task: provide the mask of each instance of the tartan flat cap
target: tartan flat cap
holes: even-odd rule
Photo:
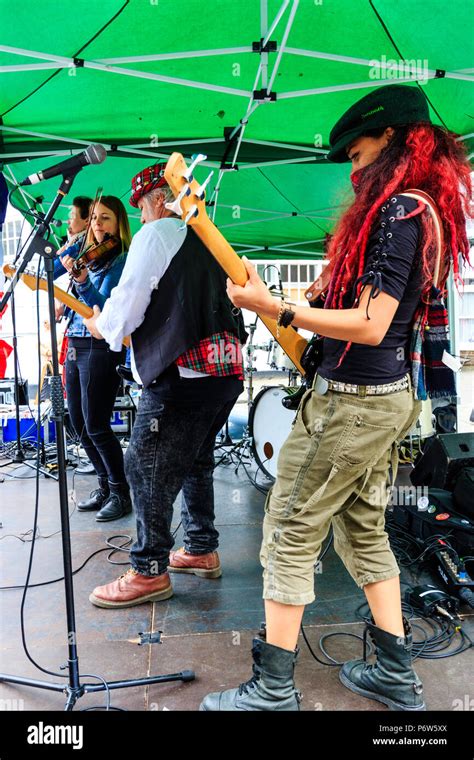
[[[134,207],[138,207],[138,200],[147,193],[154,189],[167,185],[167,183],[164,177],[164,173],[167,163],[158,163],[144,169],[133,177],[132,182],[132,193],[129,202]]]

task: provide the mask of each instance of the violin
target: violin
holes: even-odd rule
[[[101,267],[117,254],[121,252],[121,239],[117,236],[106,233],[102,242],[91,245],[83,250],[78,256],[75,261],[71,271],[73,276],[77,276],[86,267],[92,271],[96,271],[100,267]]]

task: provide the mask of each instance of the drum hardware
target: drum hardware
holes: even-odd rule
[[[247,401],[249,409],[252,403],[253,397],[253,372],[255,371],[254,364],[254,352],[255,348],[253,342],[259,316],[255,315],[255,319],[249,326],[249,337],[246,348],[246,354],[247,360],[245,368],[245,374],[248,378],[247,397]]]
[[[253,401],[254,386],[253,379],[253,374],[258,371],[254,365],[255,361],[255,352],[258,350],[267,351],[269,356],[272,350],[272,346],[276,342],[272,339],[266,343],[260,344],[254,344],[254,337],[258,321],[258,315],[256,315],[254,321],[246,328],[249,334],[249,338],[245,347],[244,353],[246,358],[244,369],[245,375],[248,381],[247,388],[247,401],[249,412]]]
[[[222,450],[222,455],[216,462],[216,467],[222,464],[231,465],[235,466],[234,472],[237,474],[240,467],[250,463],[252,456],[252,443],[247,426],[245,429],[244,434],[241,440],[234,442],[230,438],[230,445],[224,441],[216,446],[216,451],[220,449]],[[248,459],[248,463],[244,463],[244,459]]]
[[[271,481],[275,481],[278,455],[283,444],[289,434],[299,402],[306,389],[306,384],[297,385],[299,373],[288,359],[276,341],[272,339],[265,344],[255,344],[254,339],[258,317],[246,328],[249,334],[249,338],[244,350],[245,361],[246,397],[246,404],[248,408],[248,422],[244,429],[240,440],[233,440],[229,430],[229,419],[217,438],[215,452],[220,451],[221,455],[216,461],[216,466],[221,464],[234,465],[236,474],[242,465],[250,480],[258,489],[263,488],[253,480],[247,470],[247,466],[254,460],[258,468]],[[266,386],[260,390],[254,398],[255,352],[258,350],[267,351],[267,363],[271,368],[280,371],[288,370],[287,385]]]
[[[216,441],[215,451],[222,450],[222,455],[216,462],[216,467],[222,464],[230,464],[235,465],[235,473],[237,473],[245,457],[251,458],[251,442],[248,430],[248,424],[244,427],[242,439],[234,442],[229,432],[229,421],[227,420]],[[247,395],[246,404],[249,411],[251,407],[253,398],[253,373],[257,371],[254,365],[254,351],[265,347],[254,344],[254,335],[257,327],[258,317],[256,314],[254,321],[246,328],[248,332],[249,337],[244,350],[245,360],[244,372],[247,383]],[[220,443],[217,442],[220,436]]]
[[[294,371],[294,364],[285,353],[279,344],[275,340],[271,340],[272,344],[267,361],[271,369],[279,371],[284,371],[288,370],[290,372]]]

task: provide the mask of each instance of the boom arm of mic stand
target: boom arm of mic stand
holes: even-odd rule
[[[12,278],[0,301],[0,314],[7,304],[16,286],[28,264],[36,253],[45,258],[54,258],[56,250],[44,237],[55,212],[63,198],[67,195],[77,174],[81,167],[64,178],[58,190],[55,198],[44,218],[32,238],[27,247],[20,265]]]

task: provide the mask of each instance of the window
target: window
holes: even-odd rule
[[[278,268],[283,288],[289,299],[306,303],[305,291],[315,280],[321,273],[323,266],[321,261],[309,264],[307,259],[300,260],[267,262],[254,262],[257,268],[259,275],[268,282],[276,282],[276,273]],[[266,272],[267,276],[263,278],[263,273],[266,267],[268,268]]]
[[[2,233],[2,243],[5,257],[13,257],[17,250],[18,244],[21,234],[22,223],[21,220],[14,220],[10,221],[5,221]]]

